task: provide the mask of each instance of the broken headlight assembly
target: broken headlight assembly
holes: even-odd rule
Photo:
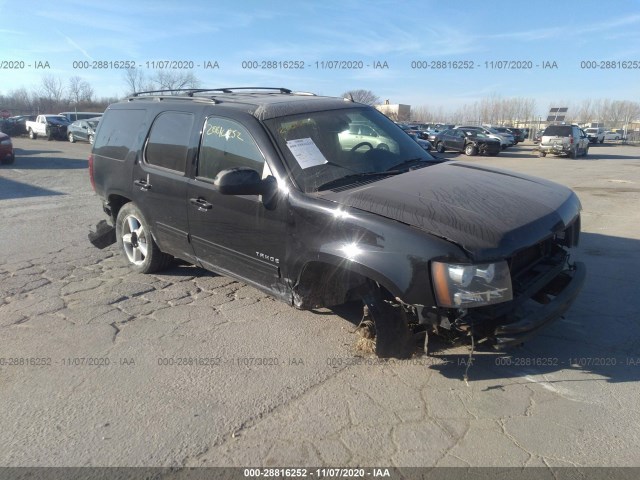
[[[431,264],[432,282],[438,306],[448,308],[471,308],[509,301],[513,299],[513,293],[510,273],[507,261],[479,264],[464,264],[435,261]]]

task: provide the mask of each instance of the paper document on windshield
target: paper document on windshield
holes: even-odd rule
[[[290,140],[286,142],[289,149],[302,169],[304,169],[325,164],[328,162],[311,138],[303,138],[301,139]]]

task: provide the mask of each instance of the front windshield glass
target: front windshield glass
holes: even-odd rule
[[[61,116],[47,116],[47,121],[53,124],[58,124],[62,125],[69,124],[69,120],[65,117]]]
[[[437,161],[417,143],[383,114],[371,108],[350,109],[316,112],[281,117],[264,121],[271,131],[284,155],[288,167],[294,179],[301,189],[306,192],[313,192],[324,189],[326,185],[350,175],[354,176],[404,170],[423,162]]]

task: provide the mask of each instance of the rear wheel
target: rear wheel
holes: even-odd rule
[[[31,139],[35,139],[37,138],[37,134],[30,128],[28,132],[29,138]]]
[[[68,139],[70,143],[74,143],[75,141],[75,136],[74,138],[73,133],[69,133],[68,135]]]
[[[546,157],[546,152],[542,151],[539,151],[538,156],[541,157]]]
[[[131,266],[137,271],[141,273],[152,273],[164,269],[170,264],[172,257],[164,253],[159,249],[152,236],[148,224],[137,207],[131,203],[127,203],[119,211],[116,222],[116,238],[119,246],[122,250]]]
[[[436,148],[437,152],[442,153],[446,152],[445,151],[445,148],[443,142],[438,142],[436,146]]]
[[[575,148],[570,151],[569,155],[572,159],[576,159],[578,155],[578,147],[576,146]]]

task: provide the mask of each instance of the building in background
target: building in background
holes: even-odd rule
[[[411,106],[403,104],[390,104],[388,99],[384,104],[380,105],[375,105],[375,108],[382,112],[384,114],[391,119],[398,122],[406,122],[410,121]]]

